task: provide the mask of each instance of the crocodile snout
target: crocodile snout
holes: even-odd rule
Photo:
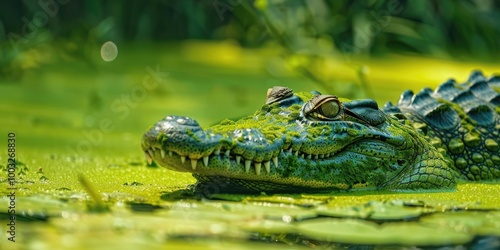
[[[153,160],[159,164],[168,168],[179,171],[197,172],[204,171],[197,166],[212,168],[237,169],[242,172],[249,173],[251,165],[255,165],[255,173],[260,174],[261,165],[265,167],[267,173],[271,171],[270,161],[274,162],[274,166],[278,167],[278,156],[283,146],[285,140],[284,136],[270,140],[262,132],[260,128],[236,128],[225,131],[213,131],[213,127],[206,130],[202,129],[196,121],[188,117],[174,116],[168,116],[159,121],[144,134],[142,140],[142,148],[145,154],[149,164],[151,164]],[[203,162],[203,165],[198,164],[199,161]]]
[[[221,140],[222,136],[208,133],[201,128],[196,120],[188,117],[176,116],[168,116],[159,121],[143,135],[142,142],[142,148],[146,155],[148,162],[151,163],[153,159],[158,160],[164,159],[166,155],[171,156],[175,154],[179,156],[183,163],[187,157],[192,161],[195,161],[211,154],[217,147]],[[176,170],[186,171],[186,169],[178,169]]]

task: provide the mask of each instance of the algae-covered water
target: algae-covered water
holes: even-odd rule
[[[142,132],[166,115],[185,115],[195,118],[204,127],[225,118],[235,118],[253,113],[263,104],[267,89],[275,85],[287,86],[297,91],[324,90],[279,63],[279,52],[272,49],[244,49],[227,42],[208,43],[186,42],[182,44],[158,45],[118,45],[119,55],[113,62],[104,62],[98,55],[87,64],[74,60],[61,63],[50,47],[25,55],[47,60],[41,66],[29,68],[20,76],[3,79],[0,83],[0,166],[1,170],[0,183],[0,223],[2,227],[0,249],[85,249],[89,248],[246,249],[331,249],[357,247],[372,249],[421,247],[426,248],[458,247],[481,249],[500,248],[500,185],[493,183],[460,184],[455,192],[407,193],[383,192],[375,191],[310,194],[252,195],[230,195],[219,193],[204,197],[193,194],[188,187],[195,180],[189,175],[147,165],[140,147]],[[369,71],[365,75],[380,106],[386,101],[396,101],[402,91],[409,88],[418,90],[426,85],[433,88],[450,76],[464,81],[470,70],[480,67],[488,75],[500,66],[405,57],[388,57],[375,60],[362,59],[348,66],[332,60],[335,89],[351,98],[361,97],[357,66],[364,64]],[[14,186],[8,176],[8,133],[14,134],[17,165]],[[16,219],[12,221],[9,210],[16,210]]]

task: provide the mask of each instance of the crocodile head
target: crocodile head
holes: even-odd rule
[[[218,192],[298,192],[328,190],[365,189],[383,188],[390,189],[426,189],[433,188],[446,189],[455,187],[454,173],[447,165],[444,157],[410,126],[407,121],[382,112],[374,101],[369,99],[352,101],[338,98],[332,95],[322,95],[318,92],[304,93],[293,93],[291,89],[283,87],[274,87],[268,91],[266,103],[252,115],[236,121],[224,120],[218,124],[205,129],[201,128],[196,121],[188,117],[168,116],[158,122],[143,135],[142,148],[150,162],[154,160],[158,164],[174,171],[192,172],[200,187],[209,188]]]

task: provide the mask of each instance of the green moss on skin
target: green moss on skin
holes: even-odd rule
[[[245,129],[258,128],[265,136],[267,140],[271,142],[290,132],[292,132],[292,136],[298,136],[298,133],[294,132],[289,130],[288,123],[292,120],[296,119],[299,115],[301,106],[296,104],[292,105],[286,109],[281,108],[277,103],[269,105],[263,105],[261,109],[252,116],[245,117],[237,121],[223,120],[221,123],[208,128],[211,132],[226,135],[232,133],[236,130],[241,130]],[[284,112],[289,114],[287,115],[280,115]]]
[[[309,92],[298,92],[294,94],[299,97],[299,98],[305,102],[313,98],[315,95]]]
[[[311,126],[307,127],[307,138],[311,139],[319,137],[323,135],[331,135],[332,133],[332,129],[330,126],[324,125],[322,126]]]
[[[196,141],[198,142],[202,142],[202,140],[197,136],[196,135],[193,131],[189,130],[186,130],[186,133],[192,138]]]

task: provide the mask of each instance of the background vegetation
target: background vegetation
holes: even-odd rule
[[[237,42],[238,46],[253,48],[277,44],[286,50],[282,55],[288,60],[294,55],[306,56],[308,62],[294,61],[295,69],[318,82],[325,81],[312,69],[314,61],[325,56],[351,60],[353,56],[381,56],[392,54],[420,55],[444,59],[493,62],[498,58],[500,49],[500,2],[491,0],[432,1],[382,0],[359,1],[293,0],[202,0],[102,1],[96,0],[1,1],[0,6],[0,77],[19,76],[23,70],[43,63],[44,59],[26,55],[21,52],[49,44],[57,44],[55,52],[93,64],[89,59],[93,44],[99,46],[108,39],[120,44],[180,42],[193,39],[218,41],[229,40]]]
[[[282,39],[290,40],[322,37],[329,40],[337,50],[342,50],[344,43],[363,47],[355,52],[377,55],[391,52],[420,54],[461,58],[475,57],[484,60],[494,60],[500,48],[499,38],[500,32],[500,2],[491,0],[429,1],[386,0],[353,1],[297,0],[284,1],[276,0],[206,0],[198,1],[194,0],[110,1],[89,0],[85,1],[74,0],[54,1],[2,1],[0,11],[0,42],[9,42],[9,33],[20,33],[26,23],[21,19],[37,22],[36,13],[52,3],[56,3],[50,12],[48,23],[38,30],[39,34],[47,31],[46,40],[71,40],[79,42],[96,37],[101,40],[126,41],[180,41],[188,39],[220,40],[225,39],[233,39],[243,46],[250,47],[261,46],[269,42],[273,42],[277,39],[265,32],[267,26],[271,24]],[[382,28],[368,27],[372,22],[378,23]]]

